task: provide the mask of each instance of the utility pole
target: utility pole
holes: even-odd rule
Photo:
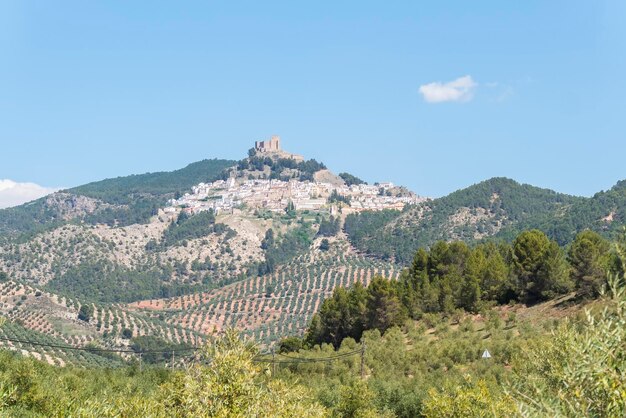
[[[141,373],[142,370],[142,354],[140,351],[139,356],[139,369]]]
[[[275,362],[275,348],[276,347],[272,346],[272,351],[271,349],[272,357],[272,378],[276,377],[275,376],[276,363]]]
[[[171,368],[174,369],[175,359],[175,353],[176,352],[172,351],[171,364]]]
[[[361,353],[361,361],[360,365],[361,379],[364,379],[365,377],[365,357],[366,345],[364,341],[362,342]]]

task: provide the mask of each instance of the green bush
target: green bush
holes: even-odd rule
[[[78,314],[78,319],[82,321],[89,322],[93,316],[94,310],[93,305],[89,304],[82,304],[80,308]]]
[[[515,364],[515,374],[508,391],[516,400],[520,411],[528,416],[616,417],[626,415],[626,359],[624,348],[626,337],[626,290],[623,279],[611,279],[608,306],[597,315],[587,312],[583,325],[567,321],[563,323],[537,346],[525,351]]]

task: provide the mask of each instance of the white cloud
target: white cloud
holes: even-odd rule
[[[453,102],[466,102],[472,99],[474,91],[478,84],[474,81],[470,75],[467,75],[446,83],[438,82],[433,82],[420,86],[419,91],[422,95],[425,101],[430,103]]]
[[[38,185],[34,183],[19,183],[6,179],[0,179],[0,209],[19,205],[42,197],[59,190],[58,188],[49,188]]]

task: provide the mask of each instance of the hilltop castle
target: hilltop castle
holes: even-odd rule
[[[255,141],[255,149],[257,153],[264,154],[269,154],[270,157],[287,158],[292,159],[298,162],[305,161],[303,156],[286,152],[281,149],[281,140],[279,136],[275,135],[268,140],[262,141]]]
[[[257,152],[265,153],[266,152],[281,152],[280,141],[280,137],[275,135],[270,138],[270,141],[255,141],[255,148]]]

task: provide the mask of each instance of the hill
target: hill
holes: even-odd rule
[[[405,265],[411,262],[413,254],[417,248],[429,246],[439,240],[461,240],[469,243],[492,239],[510,241],[521,231],[529,229],[539,229],[563,246],[569,244],[579,232],[589,228],[613,240],[626,224],[626,181],[620,181],[610,190],[600,192],[589,198],[572,196],[516,182],[505,178],[494,178],[450,194],[401,211],[369,212],[347,216],[345,229],[352,244],[364,253],[392,260]]]
[[[355,253],[343,238],[332,239],[329,251],[318,250],[320,239],[316,240],[307,252],[276,268],[276,271],[262,276],[255,276],[209,291],[171,298],[139,301],[128,305],[131,310],[153,316],[162,316],[170,325],[179,325],[201,334],[212,334],[230,328],[236,328],[259,343],[267,345],[279,338],[294,335],[302,335],[312,317],[323,301],[337,286],[348,287],[357,282],[367,285],[377,274],[396,279],[401,269],[392,264],[366,258]]]
[[[235,161],[214,159],[197,162],[175,171],[151,173],[121,177],[99,181],[56,193],[29,203],[17,207],[0,210],[0,236],[16,236],[35,233],[59,226],[75,219],[80,219],[92,224],[103,223],[123,226],[146,222],[161,207],[171,198],[187,190],[197,183],[217,180],[225,169],[234,165]]]
[[[359,249],[369,254],[388,259],[393,259],[402,264],[409,264],[416,249],[420,247],[427,247],[440,240],[474,242],[490,237],[499,237],[512,239],[520,230],[547,220],[554,220],[573,206],[585,202],[586,199],[562,194],[549,190],[521,184],[507,178],[494,178],[450,194],[401,211],[369,212],[347,216],[345,228],[351,242]]]
[[[572,196],[516,182],[505,178],[493,178],[434,200],[399,211],[369,212],[347,216],[345,229],[352,244],[361,251],[385,259],[392,259],[401,264],[406,265],[411,262],[414,251],[420,247],[427,247],[439,240],[462,240],[469,243],[490,239],[510,241],[521,231],[529,229],[539,229],[563,246],[569,244],[580,231],[590,229],[612,239],[626,225],[626,181],[621,181],[608,191],[602,191],[589,198]]]
[[[590,229],[604,235],[609,238],[614,238],[620,232],[626,224],[626,181],[622,180],[609,190],[599,192],[590,198],[581,199],[552,216],[535,216],[528,218],[528,221],[519,225],[524,228],[536,228],[542,230],[562,245],[569,243],[577,233],[585,229]]]
[[[461,316],[453,320],[438,318],[406,323],[385,332],[367,331],[362,338],[363,346],[348,338],[337,351],[328,345],[290,351],[286,342],[274,353],[260,353],[251,348],[242,351],[243,343],[228,333],[198,355],[201,361],[182,360],[182,370],[167,370],[173,366],[169,357],[156,362],[161,367],[139,367],[132,365],[117,371],[113,369],[124,364],[121,357],[81,351],[75,352],[53,347],[54,340],[42,338],[36,357],[55,360],[66,367],[52,367],[6,352],[2,353],[2,379],[16,389],[1,408],[12,416],[28,412],[39,415],[63,414],[68,411],[87,411],[84,416],[105,416],[109,414],[135,416],[151,411],[162,411],[149,416],[166,416],[177,415],[172,409],[182,403],[162,399],[180,399],[180,394],[206,408],[206,393],[215,394],[213,399],[246,399],[252,395],[238,388],[281,384],[288,389],[300,388],[297,404],[314,401],[325,409],[326,416],[350,413],[354,416],[434,417],[439,416],[483,416],[486,410],[497,416],[522,416],[529,398],[547,403],[533,405],[537,416],[548,415],[559,388],[556,384],[540,386],[546,380],[572,382],[569,400],[585,389],[585,398],[610,375],[612,384],[621,384],[619,371],[624,361],[618,356],[607,356],[603,350],[607,342],[619,342],[624,333],[618,325],[613,332],[603,332],[607,322],[612,326],[623,317],[623,309],[617,310],[619,317],[598,318],[603,328],[596,330],[596,322],[582,320],[582,309],[595,306],[572,304],[569,296],[533,307],[510,306],[490,311],[485,315]],[[588,397],[596,409],[616,404],[615,397],[608,394],[603,397]],[[198,382],[205,382],[210,375],[219,378],[219,390],[208,391],[206,385],[198,386]],[[25,333],[10,326],[1,336],[24,338]],[[557,375],[560,366],[574,368],[575,373]],[[284,412],[285,394],[281,392],[281,398],[276,400]],[[514,390],[528,384],[537,386],[528,387],[520,394]],[[18,352],[26,348],[17,343],[11,349]],[[563,341],[569,342],[568,350],[556,351],[563,347]],[[482,358],[486,349],[490,352],[490,358]],[[601,301],[597,310],[611,301]],[[610,413],[598,416],[617,416],[622,414]],[[568,322],[553,319],[568,317]],[[239,366],[245,357],[246,367]]]
[[[17,280],[0,284],[0,312],[23,331],[14,335],[45,341],[49,337],[74,346],[84,346],[95,343],[109,347],[124,347],[132,342],[122,336],[125,329],[133,336],[155,335],[166,341],[195,344],[230,327],[236,328],[262,345],[267,345],[286,336],[298,336],[303,334],[311,318],[323,301],[338,286],[348,287],[357,282],[367,285],[375,275],[396,278],[400,272],[399,267],[379,260],[366,258],[354,252],[344,237],[331,238],[330,248],[325,251],[319,249],[322,238],[316,238],[309,247],[294,258],[276,267],[275,271],[259,276],[255,273],[229,277],[227,268],[217,266],[210,282],[193,284],[194,270],[190,269],[191,275],[188,279],[174,271],[173,278],[151,277],[149,271],[139,274],[137,270],[125,270],[127,277],[120,272],[100,271],[96,269],[101,264],[95,264],[91,271],[79,272],[86,265],[75,260],[83,256],[79,251],[69,265],[76,263],[79,267],[57,276],[46,272],[24,276],[17,275]],[[39,348],[19,343],[19,348],[26,354],[41,358],[55,364],[65,361],[58,352],[44,352]],[[79,320],[79,310],[84,305],[92,307],[93,314],[88,321]],[[54,277],[49,282],[35,280],[41,277]],[[164,289],[169,289],[166,294],[179,295],[162,298]],[[95,248],[106,251],[107,244]],[[35,259],[24,263],[37,263]]]

